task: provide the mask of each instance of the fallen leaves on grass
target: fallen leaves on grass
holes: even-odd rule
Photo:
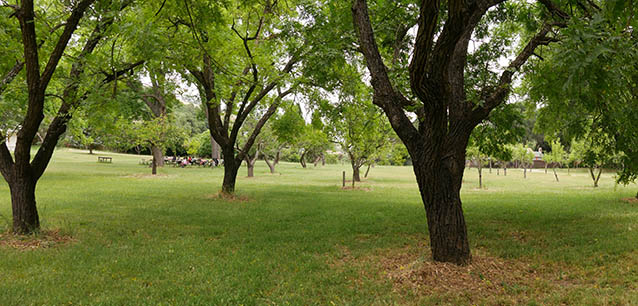
[[[44,230],[39,233],[31,235],[18,235],[8,232],[0,233],[0,246],[21,250],[33,250],[45,248],[49,248],[68,244],[77,241],[70,236],[63,234],[58,230]]]
[[[634,197],[628,197],[630,198],[625,198],[621,200],[623,201],[630,204],[638,204],[638,198]]]
[[[503,293],[514,287],[523,287],[532,285],[534,281],[542,279],[540,275],[523,262],[506,260],[491,256],[477,249],[473,251],[472,261],[469,265],[461,266],[449,263],[435,262],[429,258],[430,254],[419,257],[416,252],[405,249],[401,252],[389,252],[380,258],[383,269],[383,274],[393,282],[396,289],[412,291],[415,295],[445,293],[453,294],[466,293],[470,294],[475,298],[484,298]]]

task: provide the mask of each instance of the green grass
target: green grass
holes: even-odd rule
[[[73,237],[74,242],[29,250],[0,246],[0,305],[61,304],[121,305],[126,304],[294,304],[422,304],[434,303],[467,304],[521,303],[536,304],[638,304],[638,204],[629,204],[620,199],[635,196],[637,186],[615,186],[611,174],[603,174],[599,188],[594,189],[586,171],[559,172],[561,182],[554,182],[553,173],[535,169],[525,180],[519,170],[509,169],[507,176],[484,173],[485,190],[478,190],[476,169],[466,169],[462,196],[471,245],[475,254],[502,259],[507,263],[523,263],[541,277],[531,283],[502,284],[509,291],[485,296],[471,292],[444,292],[434,294],[412,289],[383,276],[389,271],[383,261],[392,261],[394,254],[409,252],[410,261],[427,261],[427,232],[423,207],[411,167],[374,167],[360,190],[341,190],[341,170],[351,173],[346,164],[303,169],[297,164],[278,165],[279,174],[271,175],[263,162],[258,162],[254,178],[245,178],[245,168],[241,169],[237,184],[238,195],[248,201],[227,201],[214,196],[220,188],[223,169],[181,168],[164,167],[158,177],[149,177],[150,168],[138,165],[139,156],[103,153],[113,157],[113,164],[97,164],[97,157],[79,150],[58,150],[37,189],[38,206],[44,230],[58,230]],[[0,226],[6,231],[10,225],[11,209],[8,186],[0,182]]]

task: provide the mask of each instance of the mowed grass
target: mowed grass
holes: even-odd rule
[[[621,200],[635,195],[638,186],[615,186],[611,173],[604,173],[599,188],[592,188],[591,179],[585,171],[559,172],[560,182],[555,182],[551,171],[535,170],[523,179],[521,170],[509,169],[506,177],[484,169],[485,189],[479,190],[476,169],[466,169],[462,196],[472,251],[477,262],[483,262],[489,275],[470,267],[454,270],[469,277],[475,283],[454,285],[450,266],[430,263],[425,214],[411,167],[376,166],[358,190],[341,190],[341,170],[351,174],[347,164],[303,169],[297,164],[279,164],[278,174],[270,175],[264,161],[258,162],[254,178],[246,178],[242,167],[237,184],[238,199],[222,199],[217,196],[224,169],[164,167],[158,177],[150,177],[150,168],[139,165],[140,156],[106,153],[90,155],[83,151],[59,149],[36,190],[43,229],[72,237],[72,241],[44,244],[49,247],[23,248],[0,245],[0,305],[81,304],[127,305],[186,304],[288,304],[297,305],[320,304],[534,304],[638,304],[638,204]],[[8,186],[0,182],[0,227],[7,231],[12,217]],[[113,164],[97,164],[97,155],[113,156]],[[420,287],[418,277],[431,285]]]

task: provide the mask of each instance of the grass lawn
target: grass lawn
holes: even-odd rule
[[[97,156],[76,150],[59,149],[37,188],[38,206],[44,233],[38,236],[18,239],[7,234],[11,218],[10,195],[5,181],[0,182],[0,305],[63,304],[154,304],[294,304],[534,304],[638,304],[638,204],[621,200],[635,195],[638,186],[616,186],[610,173],[603,174],[599,188],[594,188],[586,171],[559,172],[560,182],[555,182],[551,171],[535,170],[524,180],[521,170],[509,169],[506,177],[484,169],[484,190],[477,190],[477,169],[467,169],[462,195],[474,261],[471,266],[463,267],[430,262],[425,215],[411,167],[374,167],[360,189],[341,190],[341,170],[351,171],[346,164],[303,169],[297,164],[278,165],[279,174],[271,175],[263,161],[258,162],[254,178],[246,178],[242,167],[237,185],[238,199],[227,200],[217,197],[224,169],[182,168],[164,167],[158,177],[150,177],[150,168],[138,165],[140,156],[102,153],[113,157],[113,164],[97,163]]]

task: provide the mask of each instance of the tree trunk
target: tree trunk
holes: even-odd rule
[[[368,166],[364,175],[364,178],[367,178],[368,175],[371,167],[371,164],[368,164]]]
[[[545,164],[545,174],[547,174],[548,163],[546,161]]]
[[[249,162],[247,162],[247,177],[254,177],[254,164]]]
[[[559,179],[557,175],[556,169],[555,167],[551,168],[553,169],[554,177],[555,175],[556,182],[559,182]]]
[[[413,158],[413,166],[426,212],[428,228],[433,259],[436,261],[449,262],[462,265],[470,262],[471,258],[467,233],[460,196],[460,192],[465,159],[464,152],[456,152],[452,158],[427,156],[421,153],[420,158]],[[445,153],[439,156],[446,156]]]
[[[491,175],[492,171],[492,161],[490,157],[489,162],[489,172]]]
[[[527,177],[526,172],[527,174],[527,168],[524,164],[523,166],[524,170],[524,176],[525,180]]]
[[[93,155],[93,149],[92,145],[90,145],[88,146],[89,152],[90,153],[88,154]]]
[[[157,170],[158,162],[156,158],[154,157],[153,156],[152,163],[152,175],[156,175],[157,174]]]
[[[351,161],[351,165],[353,170],[353,180],[357,182],[360,182],[360,166],[358,165],[353,161]]]
[[[479,189],[482,189],[482,163],[480,157],[478,159],[478,164],[477,162],[478,168],[477,166],[479,177]]]
[[[325,166],[326,162],[325,160],[325,156],[322,152],[321,158],[322,166]]]
[[[153,157],[153,158],[155,161],[157,167],[163,167],[164,165],[164,156],[163,152],[161,148],[156,146],[152,146],[151,149]]]
[[[219,144],[217,144],[212,136],[210,136],[211,146],[211,158],[214,159],[220,159],[220,148]]]
[[[304,151],[301,156],[300,158],[300,162],[303,168],[306,168],[306,164],[305,159],[306,151]]]
[[[225,151],[224,158],[224,176],[222,186],[222,193],[229,194],[233,194],[235,189],[235,185],[240,163],[238,163],[232,155],[226,154]]]
[[[595,188],[598,187],[598,183],[602,172],[602,168],[598,168],[598,172],[596,176],[594,173],[594,168],[591,167],[589,168],[590,172],[593,182]]]
[[[503,169],[504,171],[504,176],[508,175],[507,174],[507,168],[505,165]]]
[[[270,170],[271,175],[272,174],[275,174],[276,159],[271,163],[268,159],[268,157],[264,155],[264,160],[267,164]]]
[[[17,234],[29,234],[39,230],[40,226],[39,221],[39,216],[37,210],[35,195],[35,190],[37,181],[24,175],[20,175],[9,184],[11,196],[13,216],[13,232]]]

